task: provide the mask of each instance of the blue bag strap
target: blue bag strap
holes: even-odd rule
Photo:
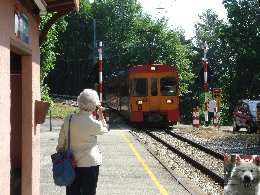
[[[71,119],[73,114],[71,114],[69,119],[69,123],[68,136],[68,146],[67,157],[70,157],[71,152],[70,149],[70,127]]]

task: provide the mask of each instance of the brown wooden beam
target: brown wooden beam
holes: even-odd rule
[[[49,7],[51,8],[47,7],[47,12],[55,12],[60,10],[75,9],[75,6],[72,2],[71,4],[59,5],[58,5],[54,7]]]
[[[79,11],[79,4],[80,4],[79,0],[45,0],[45,2],[47,5],[48,8],[48,5],[53,6],[56,4],[62,5],[62,3],[67,3],[71,2],[78,13]],[[55,11],[54,9],[54,12],[58,10],[60,9],[56,9]]]
[[[78,13],[80,8],[80,4],[79,0],[73,0],[75,5],[76,10]]]
[[[39,41],[39,42],[40,47],[45,40],[46,40],[48,32],[52,25],[60,18],[70,13],[73,9],[66,9],[68,10],[63,10],[56,13],[50,18],[43,28],[40,34]]]
[[[34,7],[34,2],[27,0],[22,0],[20,1],[23,6],[24,7],[25,7],[27,11],[31,14],[32,14],[32,11]]]
[[[73,3],[73,4],[75,3],[71,0],[58,0],[51,2],[47,3],[47,7],[59,6],[60,5],[69,4]]]
[[[57,0],[45,0],[45,1],[48,5],[48,2],[55,2]]]

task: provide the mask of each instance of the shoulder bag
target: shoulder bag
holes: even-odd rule
[[[60,186],[70,186],[73,182],[74,181],[76,176],[75,169],[73,165],[73,155],[70,150],[70,125],[72,116],[71,114],[69,120],[68,139],[68,151],[66,152],[58,152],[54,154],[51,155],[51,157],[53,165],[53,177],[55,185]]]

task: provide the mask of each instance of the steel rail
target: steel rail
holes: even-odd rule
[[[171,130],[165,130],[166,133],[178,139],[188,143],[197,148],[205,152],[218,159],[223,160],[224,160],[224,158],[223,154],[217,152],[210,149],[195,142],[184,137],[182,137],[182,136],[170,131]]]
[[[147,151],[148,150],[159,162],[160,163],[161,163],[164,168],[169,172],[178,183],[182,186],[192,195],[198,195],[198,193],[194,191],[192,186],[191,186],[186,182],[181,180],[178,175],[175,174],[172,169],[168,167],[165,163],[166,162],[163,162],[147,144],[142,141],[139,137],[135,135],[136,134],[132,132],[134,131],[130,131],[130,132],[139,142],[143,144]]]
[[[222,186],[224,187],[224,178],[223,178],[219,175],[213,171],[209,169],[197,161],[190,157],[184,153],[175,148],[169,144],[162,140],[158,137],[148,131],[146,131],[147,136],[148,135],[157,141],[162,144],[166,147],[171,151],[175,153],[187,161],[202,172],[207,175],[211,177],[211,178]]]

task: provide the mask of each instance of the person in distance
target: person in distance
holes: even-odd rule
[[[206,126],[212,125],[211,124],[211,123],[214,118],[214,109],[217,108],[217,104],[214,96],[213,95],[210,101],[209,100],[208,111],[208,120],[206,124]]]

